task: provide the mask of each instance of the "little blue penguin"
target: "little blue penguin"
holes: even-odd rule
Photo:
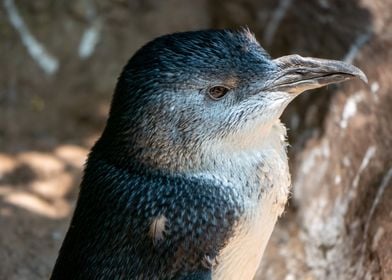
[[[290,176],[287,157],[286,129],[279,119],[286,106],[298,95],[307,90],[355,78],[366,81],[366,76],[361,70],[344,62],[290,55],[274,59],[269,56],[248,29],[234,30],[207,30],[177,33],[163,36],[148,43],[136,52],[123,69],[116,86],[106,126],[101,136],[92,149],[86,164],[76,208],[50,279],[116,279],[249,280],[253,278],[278,217],[282,214],[290,191]]]

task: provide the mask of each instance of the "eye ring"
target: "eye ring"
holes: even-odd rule
[[[208,88],[208,94],[211,99],[215,100],[219,100],[225,96],[228,92],[230,89],[225,86],[219,85],[215,86],[212,86]]]

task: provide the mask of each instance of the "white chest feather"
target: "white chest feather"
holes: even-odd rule
[[[226,247],[222,251],[218,259],[218,264],[213,273],[213,280],[252,280],[259,265],[265,249],[277,219],[283,210],[285,201],[281,195],[277,194],[277,190],[273,190],[260,200],[259,208],[256,208],[251,218],[243,223],[243,226],[238,228],[235,236],[231,239]],[[276,198],[281,196],[281,201],[277,203]]]
[[[288,168],[285,144],[285,128],[279,124],[272,128],[271,136],[263,141],[263,145],[248,158],[239,159],[239,162],[232,162],[232,167],[237,168],[243,171],[243,176],[238,179],[239,184],[243,184],[245,180],[252,190],[249,197],[246,198],[247,203],[245,213],[235,230],[236,232],[227,245],[221,252],[218,258],[218,263],[213,272],[213,280],[252,280],[255,274],[278,217],[282,214],[287,200],[290,189],[290,177]],[[227,166],[224,168],[231,168]]]

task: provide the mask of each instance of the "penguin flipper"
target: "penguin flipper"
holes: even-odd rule
[[[190,272],[178,278],[177,280],[212,280],[212,275],[211,270],[201,270],[194,272]]]

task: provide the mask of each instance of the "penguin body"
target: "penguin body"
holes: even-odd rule
[[[88,161],[75,213],[51,279],[209,279],[213,261],[233,233],[234,225],[241,215],[243,208],[234,189],[221,182],[207,178],[179,176],[169,176],[165,174],[151,173],[142,168],[135,170],[121,169],[93,155]],[[154,228],[154,223],[158,219],[163,220],[164,225],[155,225],[161,228]]]

